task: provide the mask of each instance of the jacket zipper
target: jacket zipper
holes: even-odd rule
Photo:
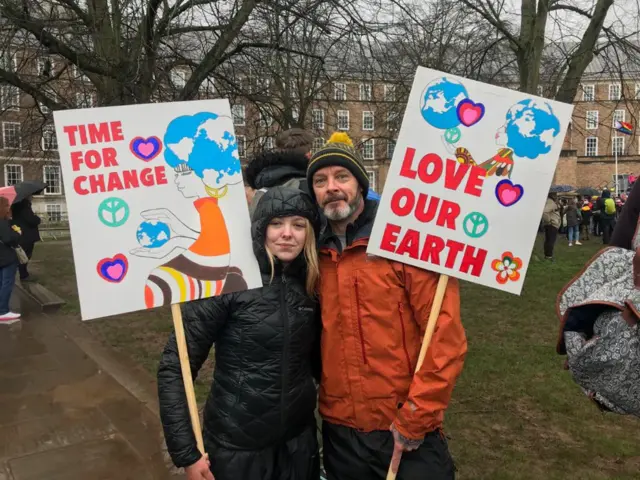
[[[359,292],[358,281],[355,277],[354,282],[356,301],[356,309],[358,326],[361,346],[363,361],[365,365],[368,365],[368,361],[366,355],[364,340],[362,324],[360,314],[360,305]]]
[[[281,312],[283,319],[283,327],[284,331],[283,338],[282,365],[282,383],[281,406],[281,427],[283,433],[286,427],[286,400],[288,389],[288,375],[289,353],[289,320],[286,299],[286,278],[283,273],[282,277],[281,296]]]
[[[404,307],[401,301],[398,305],[401,324],[403,349],[405,354],[408,368],[411,375],[414,373],[411,363],[406,341],[406,332],[404,320]]]

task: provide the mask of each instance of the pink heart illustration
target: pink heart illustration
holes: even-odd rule
[[[109,277],[114,279],[119,278],[122,276],[124,269],[123,265],[119,264],[109,266],[106,270],[107,274]]]
[[[148,142],[144,143],[142,143],[138,144],[138,151],[144,156],[151,156],[154,152],[155,147],[152,143]]]
[[[485,113],[485,106],[481,103],[475,103],[469,99],[463,99],[458,105],[457,110],[458,118],[463,125],[469,127],[479,122],[483,117]]]
[[[508,179],[504,179],[499,182],[496,187],[495,193],[496,197],[501,205],[508,207],[513,205],[517,203],[522,197],[524,193],[524,189],[522,185],[514,184]]]

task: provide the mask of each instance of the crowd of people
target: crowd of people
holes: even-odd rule
[[[561,196],[557,193],[549,193],[542,216],[541,225],[545,237],[543,246],[545,258],[553,261],[555,245],[559,234],[565,236],[569,247],[582,245],[581,240],[589,240],[593,237],[602,237],[602,244],[609,245],[618,218],[621,214],[627,199],[627,194],[614,195],[609,189],[604,189],[600,196],[585,196],[575,195]]]
[[[215,367],[212,387],[204,409],[203,435],[206,453],[200,452],[191,426],[175,335],[171,336],[163,352],[158,372],[158,387],[162,422],[169,453],[176,466],[185,468],[188,480],[303,480],[320,478],[320,452],[316,429],[316,406],[322,419],[322,459],[328,480],[385,479],[392,459],[403,458],[393,466],[399,480],[434,479],[453,479],[455,468],[441,424],[466,355],[467,341],[460,317],[459,285],[455,279],[449,280],[435,332],[422,367],[414,372],[438,280],[438,274],[366,254],[378,203],[367,198],[370,185],[361,156],[345,133],[335,133],[323,147],[311,155],[312,136],[301,130],[283,132],[274,151],[262,153],[250,162],[244,174],[252,222],[253,249],[261,270],[264,287],[186,303],[183,307],[184,326],[192,372],[195,377],[215,344]]]

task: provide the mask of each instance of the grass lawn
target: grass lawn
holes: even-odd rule
[[[565,358],[554,354],[559,322],[555,314],[555,297],[562,286],[575,275],[602,245],[595,239],[583,246],[568,248],[562,236],[558,242],[556,264],[542,260],[540,245],[536,247],[521,298],[466,283],[462,288],[463,321],[467,330],[469,349],[465,369],[457,385],[452,403],[447,413],[446,430],[459,472],[459,479],[523,480],[528,479],[552,480],[640,479],[640,420],[633,418],[601,414],[582,393],[562,367]],[[160,352],[172,327],[169,309],[158,310],[87,322],[88,326],[108,343],[130,355],[154,374]],[[80,317],[69,243],[40,243],[36,248],[33,270],[45,285],[67,300],[66,313]],[[205,394],[210,376],[210,364],[195,387],[200,398]]]

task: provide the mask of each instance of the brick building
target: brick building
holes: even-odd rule
[[[637,175],[640,171],[640,138],[635,130],[631,136],[617,132],[614,128],[616,121],[628,122],[637,128],[637,121],[640,110],[640,69],[634,69],[629,63],[622,72],[612,73],[602,73],[608,70],[602,63],[604,59],[597,57],[592,63],[582,79],[582,85],[575,99],[574,113],[564,143],[564,149],[557,168],[554,183],[582,187],[609,188],[615,191],[615,159],[617,153],[618,163],[618,187],[621,192],[627,191],[629,175]]]

